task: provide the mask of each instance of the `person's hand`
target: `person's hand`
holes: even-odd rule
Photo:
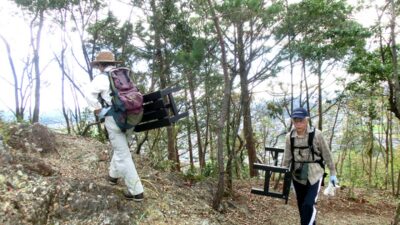
[[[338,185],[339,182],[336,176],[335,175],[331,175],[330,177],[330,181],[333,185],[334,186]]]
[[[110,108],[111,107],[106,107],[108,108],[102,108],[101,111],[96,115],[100,118],[98,119],[103,119],[106,115]]]
[[[95,109],[94,112],[96,116],[98,116],[102,109],[101,108],[99,109]]]

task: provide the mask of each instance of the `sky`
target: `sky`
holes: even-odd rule
[[[58,64],[54,59],[54,54],[60,52],[60,32],[58,32],[56,27],[45,24],[42,35],[40,54],[40,65],[42,69],[41,106],[40,108],[41,112],[60,111],[61,105],[61,76]],[[24,65],[25,58],[32,50],[29,46],[29,22],[24,20],[20,9],[10,0],[5,0],[0,7],[0,33],[9,43],[16,70],[17,75],[20,76]],[[4,42],[0,38],[0,89],[2,93],[10,93],[10,95],[0,95],[0,110],[15,109],[14,96],[13,83],[13,79],[6,49]],[[89,83],[88,75],[70,58],[69,64],[72,69],[71,75],[77,80],[79,86],[84,89],[85,85]],[[130,13],[130,8],[119,1],[113,1],[109,0],[109,5],[112,11],[118,8],[118,15],[120,15],[122,20],[126,20]],[[84,62],[81,52],[79,44],[69,44],[67,55],[71,56],[73,50],[81,63]],[[76,34],[71,34],[72,43],[80,43],[79,38]],[[66,100],[73,106],[73,99],[71,94],[66,94]],[[83,107],[86,103],[83,98],[79,99]]]
[[[61,106],[60,73],[56,62],[52,60],[54,52],[59,52],[59,32],[56,32],[54,27],[47,25],[43,31],[41,50],[40,54],[41,60],[41,67],[44,68],[42,77],[41,108],[41,112],[56,110],[60,110]],[[16,66],[17,74],[21,74],[23,66],[22,60],[31,50],[29,47],[29,28],[28,23],[24,21],[20,11],[11,0],[2,1],[0,8],[0,34],[9,42],[12,52],[12,56]],[[14,109],[13,83],[5,46],[0,38],[0,89],[2,94],[0,96],[0,110]],[[110,1],[110,9],[114,11],[118,8],[118,14],[123,22],[129,17],[130,7],[124,4],[121,5],[121,1]],[[355,16],[357,20],[365,26],[371,25],[376,17],[375,9],[371,8]],[[262,84],[254,88],[254,92],[259,93],[259,98],[271,98],[272,94],[281,90],[276,89],[266,88],[267,84]],[[77,67],[76,63],[70,63],[75,65],[72,75],[79,80],[78,85],[83,87],[89,82],[88,77],[84,72]],[[334,75],[343,75],[343,71],[333,71],[328,77],[332,78],[325,81],[326,88],[333,88],[331,89],[341,88],[333,85]],[[289,83],[287,76],[280,76],[273,81],[278,82]],[[71,45],[68,53],[71,54],[72,49],[79,53],[79,45]],[[66,94],[67,101],[72,102],[71,94]],[[299,68],[295,68],[295,73],[300,73]],[[288,69],[281,74],[289,74]],[[82,105],[85,105],[85,101],[81,99]],[[353,3],[358,0],[352,0],[348,3]],[[72,43],[80,43],[76,41]],[[71,38],[77,38],[76,36]]]

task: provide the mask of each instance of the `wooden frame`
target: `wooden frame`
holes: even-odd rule
[[[255,194],[285,199],[285,204],[287,204],[289,196],[290,191],[290,187],[292,179],[292,176],[289,168],[279,167],[277,166],[279,153],[283,153],[285,151],[282,149],[265,147],[265,151],[270,151],[272,156],[274,160],[274,166],[264,164],[254,163],[253,166],[254,169],[261,170],[265,171],[264,185],[263,189],[257,188],[252,188],[251,191],[252,194]],[[279,173],[284,174],[284,178],[282,192],[270,191],[270,180],[273,173]]]
[[[172,124],[185,117],[188,116],[188,112],[179,113],[173,97],[172,93],[180,90],[180,87],[171,87],[165,89],[143,95],[143,106],[144,108],[143,117],[140,123],[135,126],[135,132],[140,132],[172,125]]]

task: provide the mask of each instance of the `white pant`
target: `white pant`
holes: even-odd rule
[[[124,133],[120,130],[112,116],[105,116],[105,126],[108,132],[108,134],[113,150],[113,155],[110,164],[109,171],[109,175],[114,178],[123,178],[128,189],[131,194],[136,195],[144,192],[143,187],[138,174],[135,167],[128,145],[127,134],[131,133],[133,129],[129,130]]]

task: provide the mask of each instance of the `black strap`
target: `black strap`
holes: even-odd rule
[[[314,148],[313,141],[315,134],[315,127],[314,130],[308,134],[308,146],[311,151],[312,155],[312,161],[315,161],[315,155],[314,157],[315,152]]]
[[[102,98],[101,94],[99,92],[98,96],[98,100],[100,103],[103,109],[104,108],[109,107],[109,106],[106,101]]]
[[[290,170],[293,171],[294,169],[295,160],[294,159],[294,137],[293,139],[292,135],[294,131],[293,129],[290,133],[290,146],[292,157],[291,167]]]
[[[296,148],[301,149],[308,149],[311,151],[312,155],[312,161],[308,162],[301,162],[304,163],[318,163],[324,170],[325,168],[324,162],[322,155],[318,154],[315,152],[313,142],[315,134],[315,129],[314,127],[313,131],[308,133],[308,146],[301,146],[297,147],[296,145]],[[294,130],[292,130],[290,134],[290,145],[292,156],[292,161],[291,170],[293,170],[295,161],[294,158],[294,153],[295,143],[294,137],[292,137]],[[315,160],[315,156],[313,155],[317,155],[322,158],[319,160]]]

